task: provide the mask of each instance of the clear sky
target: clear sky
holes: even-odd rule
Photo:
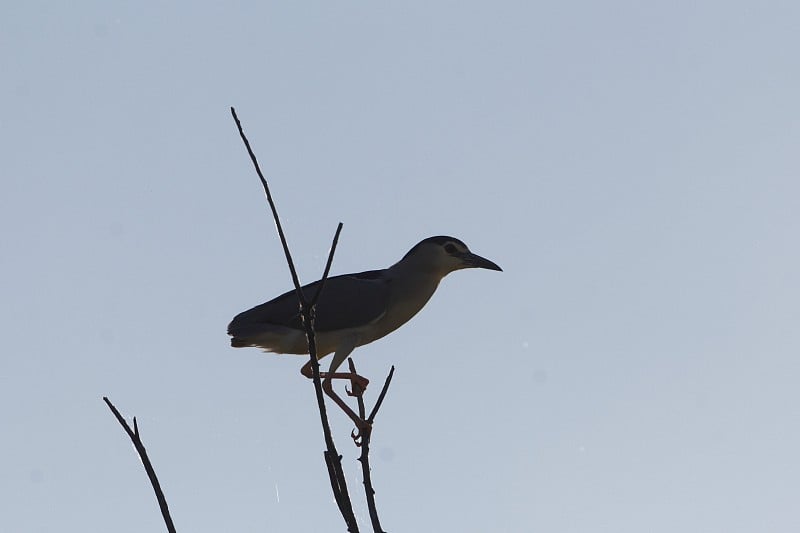
[[[163,530],[155,499],[133,449],[100,398],[107,394],[127,416],[136,416],[181,532],[344,531],[321,461],[323,446],[312,386],[298,373],[304,359],[229,348],[225,327],[235,314],[291,288],[290,280],[262,191],[230,118],[228,106],[236,106],[273,189],[304,282],[319,276],[337,222],[345,223],[333,274],[388,267],[423,237],[449,233],[505,269],[451,274],[421,314],[391,336],[354,352],[360,370],[376,384],[396,365],[395,379],[373,435],[374,480],[382,520],[387,531],[675,533],[800,531],[800,391],[800,248],[800,4],[793,2],[208,2],[112,2],[5,2],[0,9],[0,326],[6,346],[0,359],[0,532],[138,532]],[[333,422],[359,517],[369,530],[349,421],[335,412]]]

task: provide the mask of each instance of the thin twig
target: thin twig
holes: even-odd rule
[[[395,368],[393,364],[392,366],[376,403],[371,412],[367,420],[371,424],[376,416],[384,400],[393,376]]]
[[[324,455],[335,500],[350,532],[357,533],[358,528],[348,491],[346,480],[341,463],[342,458],[337,451],[330,428],[322,389],[316,345],[316,333],[314,329],[315,305],[306,306],[301,303],[301,316],[307,338],[313,377],[315,388],[327,450]],[[342,224],[339,223],[328,257],[326,269],[320,284],[324,285],[336,247]],[[321,286],[314,298],[319,298],[321,290]]]
[[[362,467],[362,475],[368,509],[374,533],[385,533],[380,523],[375,500],[375,492],[371,478],[371,469],[369,461],[369,456],[372,428],[372,424],[382,403],[392,379],[394,370],[393,365],[379,396],[378,400],[371,413],[365,428],[361,429],[358,438],[353,434],[357,446],[361,448],[361,453],[358,459]],[[364,390],[354,383],[353,392],[357,397],[359,416],[364,420],[366,411],[363,396]],[[353,374],[357,374],[353,358],[348,358],[349,369]]]
[[[341,458],[335,446],[330,429],[323,393],[317,357],[316,340],[314,325],[315,306],[308,304],[300,284],[276,208],[266,180],[261,170],[256,157],[244,132],[235,110],[232,106],[231,113],[236,123],[240,135],[246,147],[263,187],[269,203],[290,271],[299,303],[300,312],[307,338],[311,368],[317,401],[327,449],[324,456],[335,500],[349,531],[353,533],[359,532],[341,463]],[[339,223],[329,254],[324,274],[319,289],[314,297],[314,304],[318,299],[327,277],[341,230],[343,224]]]
[[[338,244],[338,241],[343,225],[340,221],[334,236],[334,237],[321,281],[316,293],[313,297],[310,306],[312,307],[316,305],[327,281],[332,263],[334,252]]]
[[[240,136],[244,143],[253,164],[262,184],[275,221],[276,226],[295,287],[301,304],[305,306],[306,302],[284,233],[278,214],[276,206],[274,202],[266,180],[261,170],[256,157],[247,138],[244,133],[241,123],[236,113],[235,109],[231,106],[230,110],[238,129]]]
[[[133,430],[127,423],[118,410],[107,397],[103,397],[103,399],[127,434],[134,445],[149,478],[158,501],[162,516],[166,525],[168,532],[172,533],[176,532],[172,519],[169,512],[168,505],[153,467],[150,461],[143,443],[140,438],[137,422],[135,416],[133,420],[134,424]]]

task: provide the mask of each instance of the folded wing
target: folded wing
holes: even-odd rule
[[[368,324],[378,319],[384,314],[388,301],[388,282],[380,276],[381,271],[369,271],[356,274],[350,274],[329,278],[326,282],[316,308],[315,330],[319,332],[347,329]],[[296,293],[292,290],[281,295],[270,301],[243,312],[236,316],[228,326],[228,334],[237,337],[249,337],[273,326],[281,326],[299,330],[303,330]],[[303,287],[303,291],[307,299],[312,299],[321,283],[317,281]]]

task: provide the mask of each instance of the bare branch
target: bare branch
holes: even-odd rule
[[[317,355],[314,323],[315,303],[307,307],[301,303],[301,314],[307,338],[314,385],[327,449],[324,455],[335,499],[350,532],[357,533],[358,528],[348,491],[346,480],[341,463],[341,457],[336,448],[330,428],[325,405]],[[341,221],[337,228],[317,294],[314,296],[314,300],[318,299],[327,278],[342,226]]]
[[[261,170],[256,157],[247,138],[244,133],[241,123],[236,113],[235,109],[231,106],[230,110],[238,129],[241,138],[246,148],[264,189],[269,204],[271,209],[276,226],[290,271],[295,288],[298,293],[299,300],[304,307],[306,302],[285,236],[278,214],[276,206],[274,202],[266,180]]]
[[[107,397],[103,397],[103,399],[127,434],[134,445],[149,478],[158,501],[163,518],[169,533],[175,533],[176,531],[171,517],[169,512],[168,505],[155,472],[139,434],[138,425],[134,416],[134,428],[132,429],[117,409]]]
[[[231,106],[231,112],[266,194],[292,277],[299,303],[300,312],[308,343],[310,363],[323,432],[327,450],[324,455],[334,497],[348,529],[352,533],[358,533],[358,527],[347,488],[346,480],[341,465],[341,457],[336,449],[332,436],[327,415],[318,363],[314,325],[315,305],[327,278],[342,226],[340,221],[335,234],[319,289],[314,297],[313,303],[309,305],[303,293],[275,205],[266,180],[262,173],[256,157],[244,132],[234,108]]]
[[[334,237],[320,284],[317,291],[312,300],[310,306],[314,306],[316,305],[323,290],[329,274],[335,250],[338,244],[338,241],[343,225],[340,221],[334,236]]]
[[[376,403],[371,412],[367,420],[371,424],[376,416],[384,400],[393,376],[395,368],[393,364],[392,366]]]
[[[373,531],[377,533],[384,533],[378,516],[374,489],[371,478],[371,469],[369,461],[369,455],[373,422],[386,394],[394,372],[394,365],[392,367],[379,396],[378,400],[371,413],[364,428],[357,433],[350,433],[356,445],[361,448],[361,453],[358,459],[362,467],[362,475],[366,498]],[[363,398],[364,389],[354,382],[353,387],[353,395],[357,397],[359,416],[365,420],[365,406]],[[356,369],[352,358],[348,358],[348,362],[351,373],[356,374]]]

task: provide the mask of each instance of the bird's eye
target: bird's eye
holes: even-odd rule
[[[454,254],[457,250],[454,244],[452,243],[446,243],[444,247],[445,251],[449,254]]]

